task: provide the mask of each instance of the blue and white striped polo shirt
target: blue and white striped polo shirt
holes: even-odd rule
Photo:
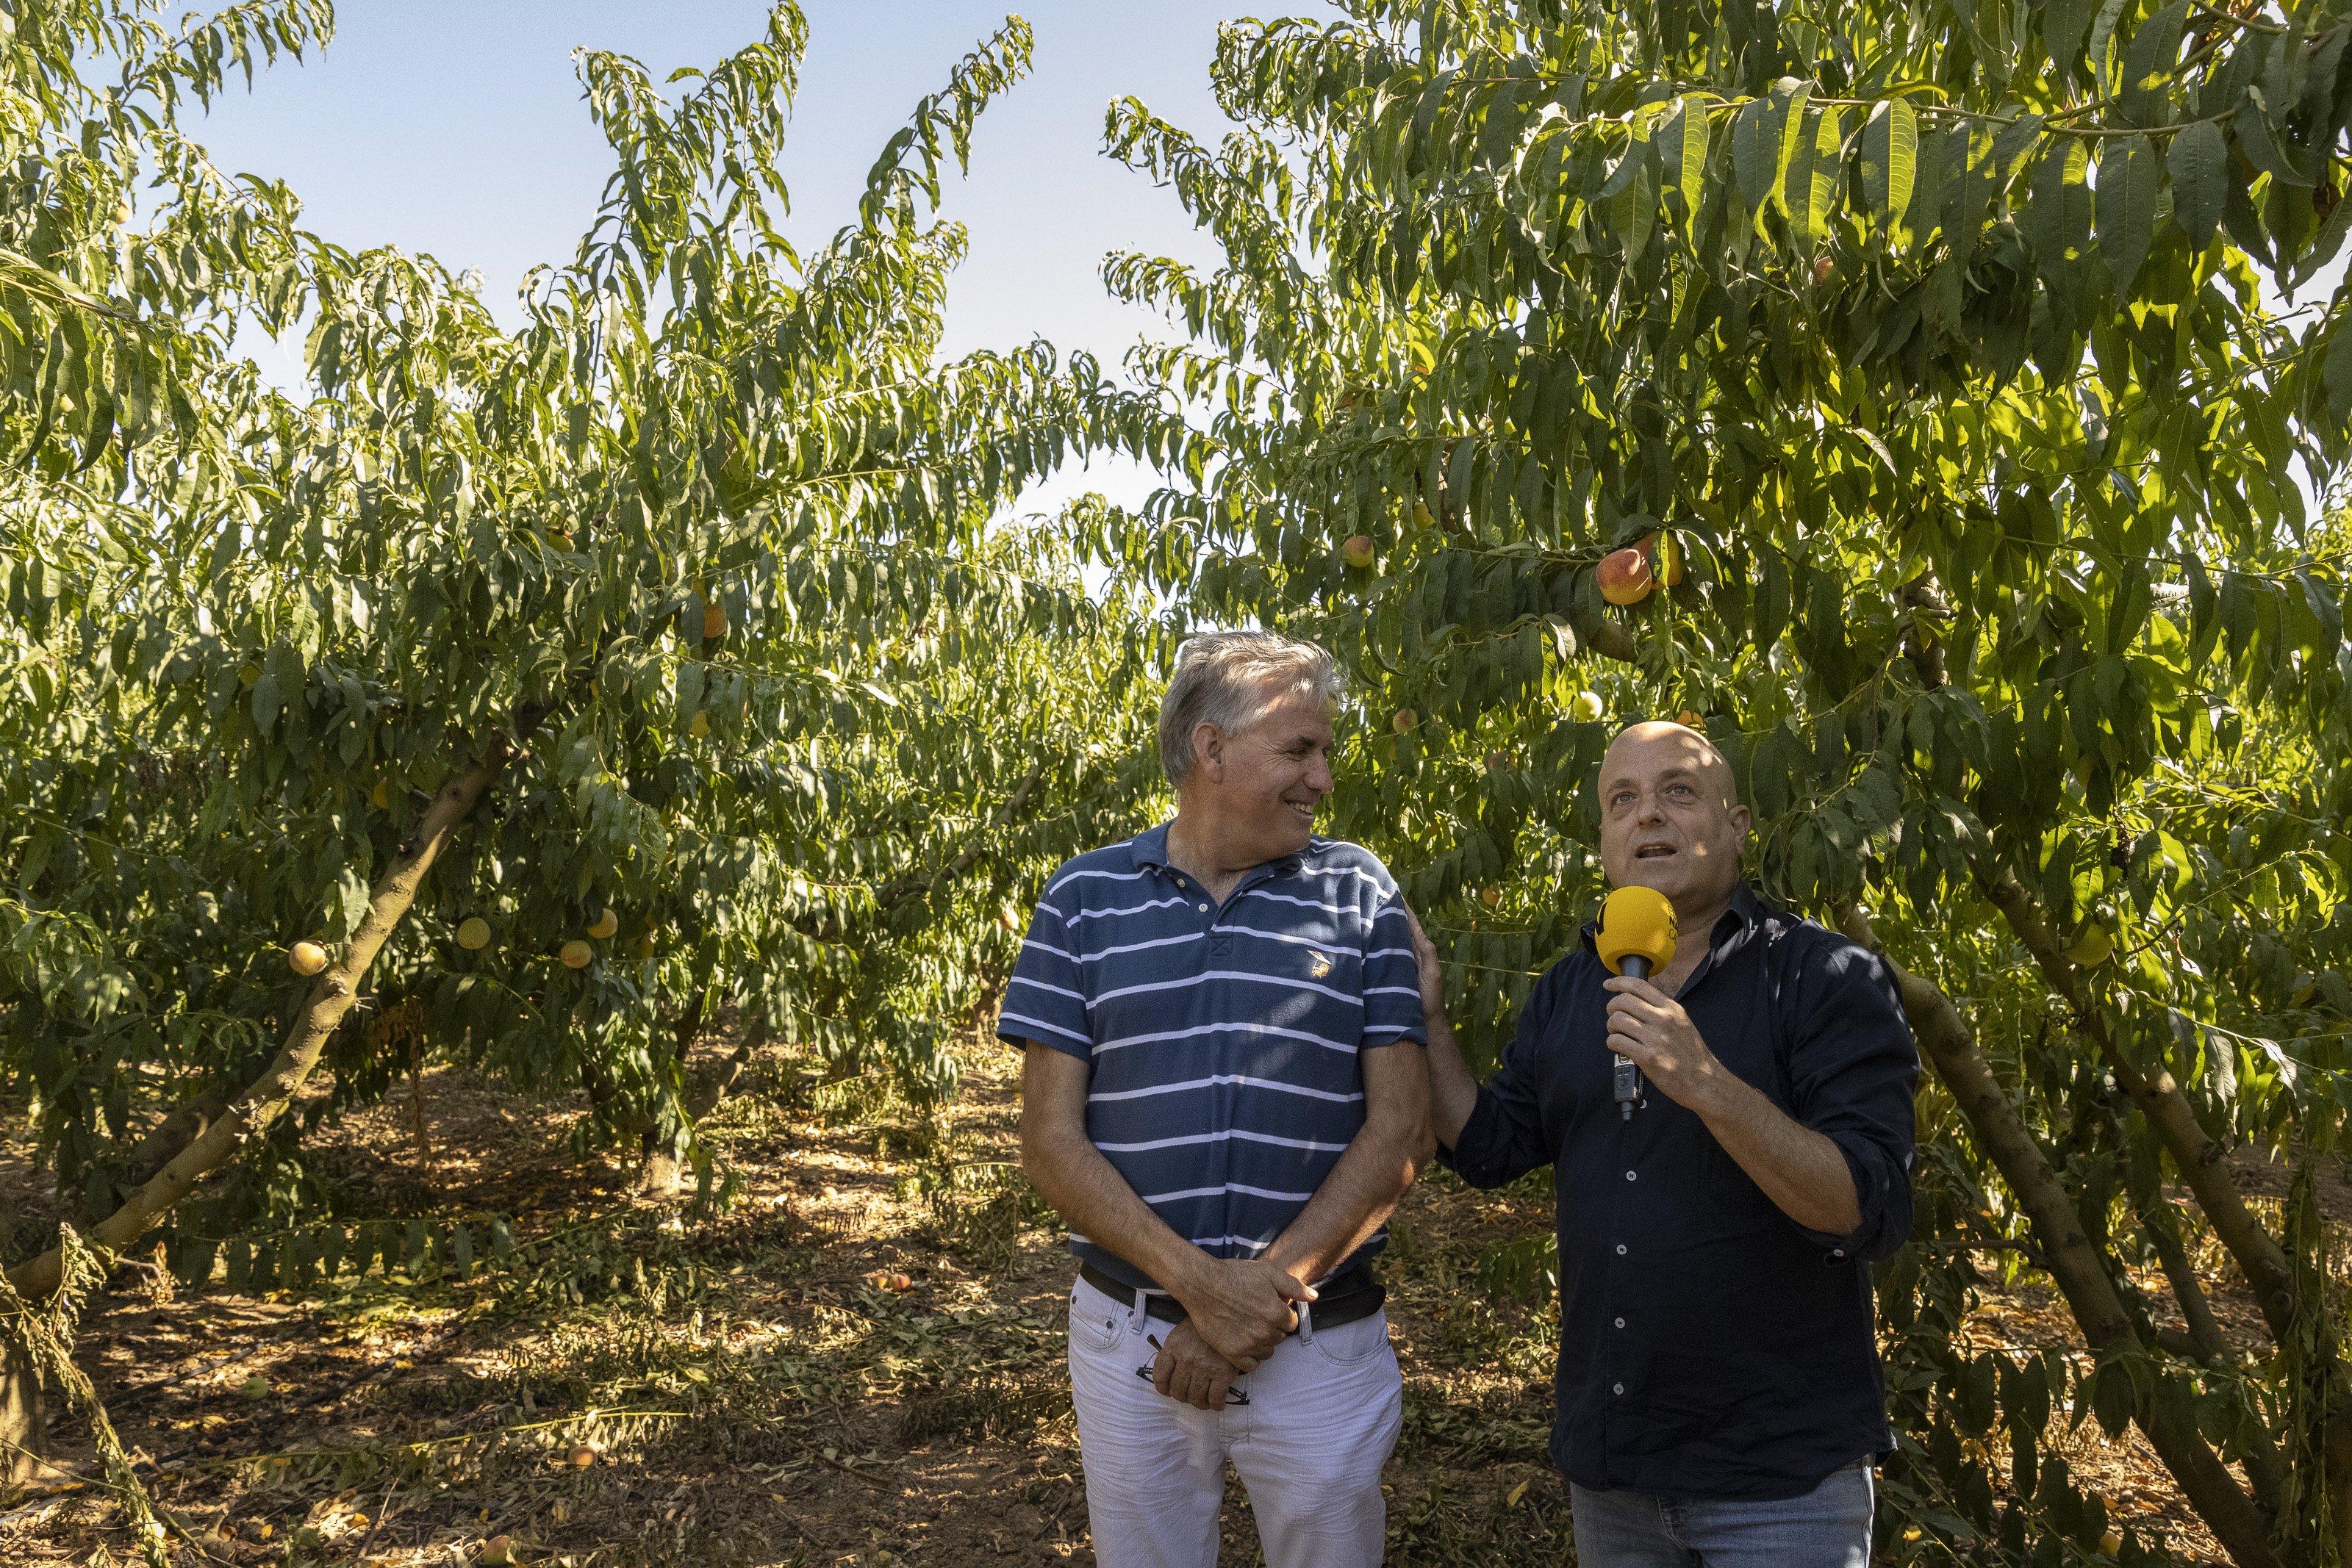
[[[1375,856],[1353,843],[1314,838],[1301,853],[1256,868],[1216,907],[1191,875],[1167,863],[1166,825],[1068,862],[1050,882],[1035,912],[998,1021],[1002,1038],[1036,1042],[1092,1061],[1087,1126],[1091,1140],[1147,1204],[1178,1233],[1217,1258],[1254,1257],[1297,1216],[1366,1119],[1360,1051],[1424,1038],[1409,923],[1394,881]],[[1070,1247],[1078,1257],[1135,1287],[1155,1284],[1125,1259],[1075,1233]],[[1348,1262],[1378,1251],[1385,1234],[1371,1238]]]

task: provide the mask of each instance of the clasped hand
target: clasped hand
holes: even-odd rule
[[[1314,1301],[1314,1290],[1277,1265],[1255,1260],[1209,1260],[1199,1280],[1179,1295],[1189,1315],[1167,1334],[1154,1364],[1154,1386],[1161,1394],[1203,1409],[1222,1409],[1234,1380],[1257,1366],[1297,1324],[1293,1302]]]
[[[1646,979],[1619,975],[1605,981],[1605,988],[1612,994],[1607,1005],[1608,1043],[1612,1051],[1634,1061],[1651,1083],[1675,1102],[1701,1113],[1729,1076],[1682,1007]]]

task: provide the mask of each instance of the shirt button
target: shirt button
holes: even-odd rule
[[[1626,1254],[1627,1249],[1624,1244],[1618,1244],[1615,1249],[1616,1254],[1622,1256]]]
[[[1625,1320],[1621,1316],[1614,1319],[1614,1326],[1622,1330],[1625,1325]]]
[[[1202,902],[1196,906],[1198,911],[1204,913],[1208,911],[1209,905]]]
[[[1622,1383],[1612,1384],[1612,1393],[1618,1396],[1622,1396],[1624,1392],[1624,1388]]]
[[[1846,1256],[1844,1249],[1833,1249],[1833,1257],[1839,1258],[1843,1258]]]
[[[1630,1182],[1637,1180],[1637,1173],[1633,1170],[1628,1170],[1625,1174],[1625,1178]]]

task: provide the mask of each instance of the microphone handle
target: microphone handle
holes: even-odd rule
[[[1621,1110],[1621,1121],[1628,1121],[1642,1099],[1642,1082],[1637,1065],[1630,1059],[1619,1054],[1613,1062],[1612,1076],[1612,1098]],[[1649,973],[1650,964],[1646,956],[1629,954],[1621,962],[1621,972],[1634,978],[1645,978]]]

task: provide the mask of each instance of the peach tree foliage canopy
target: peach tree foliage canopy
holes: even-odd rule
[[[2286,300],[2341,249],[2352,31],[2341,5],[2232,14],[2180,0],[2016,6],[1356,2],[1341,22],[1229,26],[1214,67],[1221,103],[1243,128],[1213,148],[1128,100],[1110,110],[1109,146],[1170,186],[1224,252],[1209,270],[1137,255],[1106,264],[1115,292],[1163,308],[1185,337],[1137,356],[1211,433],[1209,475],[1092,532],[1088,546],[1204,620],[1275,622],[1339,650],[1362,697],[1334,824],[1382,852],[1450,949],[1452,992],[1481,1052],[1595,902],[1593,768],[1613,723],[1689,709],[1733,757],[1759,818],[1753,875],[1769,893],[1877,942],[1897,958],[1927,1059],[1918,1231],[1880,1278],[1898,1430],[1884,1548],[1896,1559],[2042,1563],[2097,1545],[2110,1522],[2044,1438],[2047,1417],[2142,1428],[2213,1532],[2240,1563],[2339,1561],[2352,1521],[2352,1400],[2307,1166],[2340,1145],[2347,1103],[2352,737],[2341,602],[2347,530],[2309,512],[2298,481],[2332,482],[2352,403],[2352,342],[2336,299]],[[2089,1359],[1969,1353],[1953,1331],[1980,1281],[2026,1272],[2055,1284]],[[2221,1342],[2186,1251],[2202,1237],[2252,1286],[2268,1342],[2251,1364]],[[1621,612],[1597,593],[1597,560],[1664,532],[1689,561],[1685,580]],[[2284,1221],[2242,1199],[2221,1156],[2244,1145],[2297,1167]],[[1603,722],[1563,717],[1581,687],[1609,698]],[[1351,567],[1340,547],[1361,533],[1378,559]]]
[[[0,413],[4,710],[0,726],[0,1067],[30,1082],[45,1145],[98,1216],[122,1201],[127,1156],[165,1092],[246,1100],[97,1236],[120,1248],[213,1158],[252,1145],[322,1059],[341,1103],[382,1092],[414,1034],[530,1083],[593,1084],[603,1131],[690,1151],[677,1042],[723,1003],[850,1068],[876,1064],[919,1095],[953,1082],[940,1040],[1010,956],[996,911],[1149,785],[1123,692],[1152,646],[1080,590],[1071,553],[1046,530],[985,527],[1024,485],[1081,447],[1181,457],[1182,428],[1041,345],[941,361],[940,307],[964,235],[937,210],[980,111],[1027,68],[1031,35],[1016,19],[964,60],[883,152],[852,225],[804,249],[783,233],[782,143],[805,25],[787,3],[755,44],[663,95],[634,60],[589,52],[579,72],[616,168],[575,258],[528,279],[519,329],[502,330],[465,277],[397,250],[349,254],[299,231],[283,189],[223,179],[170,129],[170,85],[217,86],[221,44],[152,45],[154,80],[125,99],[73,74],[131,33],[137,12],[91,4],[76,29],[20,26],[0,47],[5,74],[7,394]],[[309,385],[271,391],[227,348],[238,313],[305,337]],[[315,39],[320,18],[288,6],[197,36]],[[576,972],[556,957],[610,906],[621,925]],[[142,157],[166,175],[136,219],[116,206]],[[289,973],[286,945],[321,941],[335,960],[315,982]],[[477,915],[493,933],[478,952],[454,937]]]

